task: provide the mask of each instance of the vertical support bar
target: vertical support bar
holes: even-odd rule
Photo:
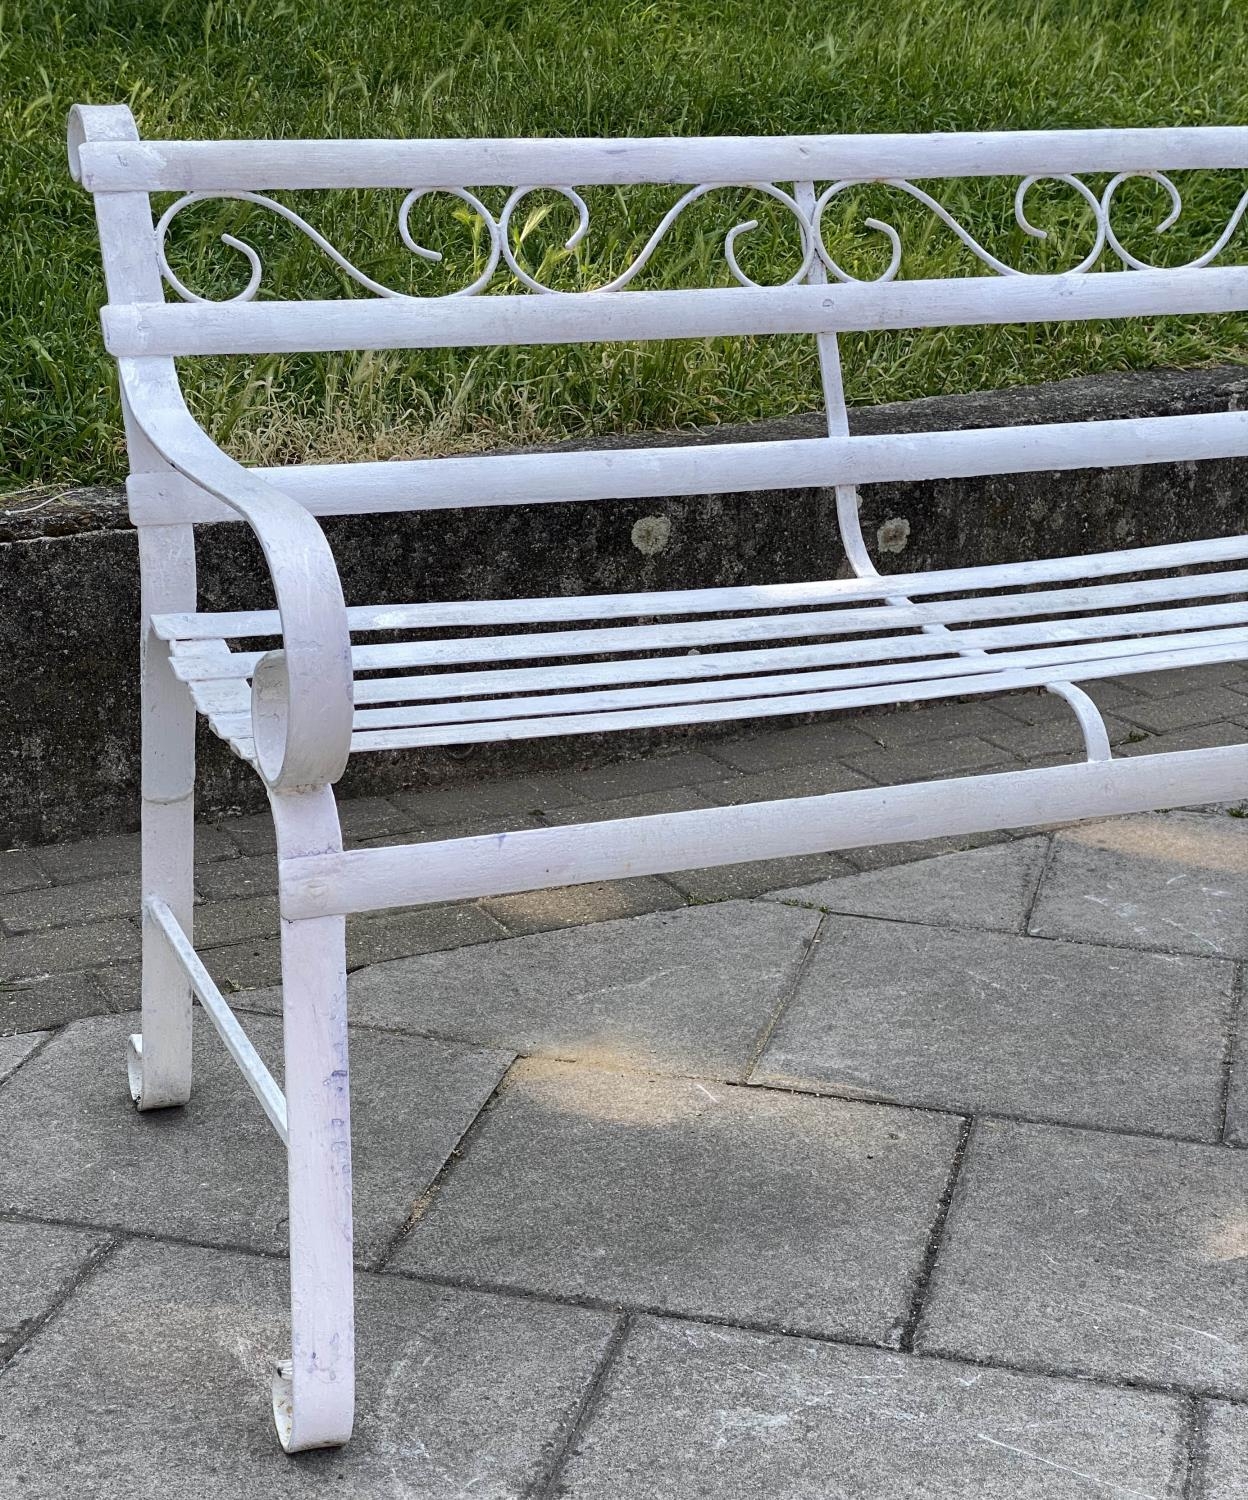
[[[849,427],[838,341],[835,333],[815,334],[824,397],[828,436],[848,436]],[[856,576],[874,576],[877,571],[862,537],[857,491],[855,486],[839,485],[834,490],[839,529],[846,556]],[[795,200],[812,226],[810,233],[814,234],[813,213],[817,201],[813,182],[795,182]],[[816,253],[806,276],[807,284],[824,285],[827,281],[826,267]]]
[[[141,567],[142,756],[141,894],[144,905],[142,969],[142,1037],[130,1038],[130,1089],[141,1111],[184,1104],[190,1096],[192,1068],[192,992],[186,974],[147,910],[151,900],[164,902],[190,940],[193,932],[195,712],[189,693],[170,671],[169,648],[149,627],[152,614],[195,608],[196,583],[193,529],[188,526],[142,528],[138,536]]]
[[[289,1452],[345,1444],[352,1430],[354,1410],[354,1331],[350,1122],[344,917],[334,916],[281,922],[285,1076],[287,1122],[292,1344],[290,1361],[279,1365],[273,1384],[273,1414],[283,1447]],[[280,863],[309,854],[340,851],[341,839],[332,788],[324,787],[291,794],[271,794]]]
[[[193,528],[189,524],[140,529],[142,720],[142,897],[145,904],[142,977],[142,1036],[130,1038],[129,1065],[131,1092],[141,1110],[181,1105],[189,1098],[191,1085],[191,989],[183,969],[146,913],[147,900],[164,901],[189,938],[192,930],[193,872],[194,709],[186,690],[170,673],[167,645],[152,634],[149,622],[153,613],[195,610],[196,586]],[[95,206],[107,292],[113,302],[161,302],[164,295],[149,198],[142,192],[96,193]],[[127,106],[79,106],[70,111],[67,140],[71,174],[79,178],[78,148],[88,140],[137,141],[140,133]],[[169,466],[147,441],[123,398],[123,412],[132,473],[166,472]]]

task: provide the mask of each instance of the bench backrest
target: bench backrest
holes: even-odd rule
[[[1248,127],[775,138],[143,142],[125,107],[79,108],[71,115],[69,149],[73,175],[95,195],[109,296],[102,318],[108,349],[123,360],[168,361],[177,356],[803,334],[818,340],[828,413],[828,439],[326,465],[260,471],[316,514],[740,491],[762,487],[836,486],[846,547],[864,561],[850,486],[864,482],[1229,456],[1248,452],[1248,416],[1238,413],[850,438],[835,338],[839,331],[1248,311],[1248,267],[1219,263],[1248,208],[1247,192],[1208,251],[1181,269],[1151,270],[1115,232],[1115,197],[1127,177],[1150,176],[1181,206],[1170,172],[1248,169]],[[480,218],[490,245],[484,274],[451,296],[405,297],[371,280],[271,192],[343,188],[406,189],[399,231],[412,253],[429,256],[408,231],[406,208],[426,194],[450,194]],[[252,267],[247,290],[230,302],[207,302],[177,279],[164,257],[164,237],[175,215],[193,201],[240,196],[291,221],[371,296],[304,302],[258,300],[264,268],[253,249],[231,239]],[[589,213],[576,189],[608,184],[670,185],[671,208],[631,268],[606,289],[551,294],[516,255],[514,228],[537,184],[550,185],[578,210],[582,235]],[[735,242],[750,224],[730,230],[722,249],[737,286],[642,292],[630,286],[677,215],[697,197],[731,187],[768,195],[792,218],[797,238],[796,271],[784,286],[758,286],[740,269]],[[974,240],[941,203],[939,179],[1000,176],[1015,180],[1015,218],[1028,234],[1027,195],[1036,180],[1058,180],[1087,205],[1091,233],[1086,255],[1062,275],[1022,275]],[[917,201],[962,240],[988,273],[942,280],[898,280],[902,248],[895,229],[868,220],[891,244],[890,266],[878,280],[858,281],[841,266],[823,236],[825,211],[848,187],[879,181]],[[170,471],[131,476],[131,512],[137,523],[235,520],[221,503]],[[510,188],[504,209],[491,213],[478,193]],[[154,224],[149,194],[179,193]],[[495,295],[491,286],[511,276],[521,291]]]

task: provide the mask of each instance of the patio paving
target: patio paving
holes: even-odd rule
[[[867,849],[362,917],[349,928],[360,1370],[357,1434],[346,1451],[285,1458],[271,1433],[265,1369],[287,1347],[282,1150],[209,1027],[197,1016],[195,1097],[185,1110],[139,1117],[128,1104],[122,1045],[137,1001],[136,840],[120,836],[0,855],[0,1497],[315,1496],[605,1500],[963,1500],[1235,1500],[1248,1490],[1248,1055],[1237,1034],[1248,931],[1248,819],[1211,807],[1060,828]],[[1033,694],[699,741],[650,759],[345,802],[344,829],[357,844],[581,821],[1062,760],[1077,752],[1062,705]],[[198,935],[209,966],[281,1076],[271,827],[251,816],[206,824],[198,844]],[[1121,754],[1248,739],[1248,669],[1116,681],[1103,697]]]

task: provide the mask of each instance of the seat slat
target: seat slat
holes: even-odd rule
[[[449,726],[415,727],[359,732],[352,735],[352,751],[380,751],[667,727],[687,724],[743,720],[890,705],[900,701],[895,687],[877,687],[624,711],[505,720]],[[902,701],[911,702],[1018,691],[1063,682],[1078,682],[1136,673],[1248,659],[1248,640],[1238,639],[1230,645],[1138,654],[1117,659],[948,679],[911,685]],[[246,760],[255,753],[249,735],[230,739],[231,746]]]
[[[357,708],[353,725],[357,731],[473,722],[570,713],[598,713],[633,708],[778,696],[799,692],[886,684],[898,689],[896,697],[904,700],[912,683],[965,676],[1110,660],[1140,654],[1140,643],[1133,639],[1114,642],[1088,642],[1073,646],[1046,646],[970,660],[959,657],[895,664],[657,685],[425,705],[408,704],[390,708]],[[1245,643],[1242,628],[1156,637],[1148,642],[1150,652],[1199,650]],[[219,733],[246,733],[251,719],[249,703],[230,712],[214,714],[212,723]]]
[[[952,650],[988,650],[1044,641],[1056,643],[1144,636],[1165,631],[1195,630],[1248,622],[1248,604],[1219,604],[1117,615],[1025,622],[1021,624],[956,630],[944,636],[932,634],[847,640],[824,644],[693,654],[678,657],[618,659],[551,666],[355,679],[356,704],[463,698],[482,695],[675,680],[703,680],[740,673],[825,666],[843,663],[940,657]]]
[[[353,749],[378,750],[594,733],[893,705],[899,694],[890,686],[839,691],[803,693],[760,699],[743,699],[640,710],[493,721],[463,725],[360,732],[353,736]],[[1061,681],[1073,682],[1190,665],[1248,659],[1248,641],[1241,639],[1228,646],[1135,655],[1116,661],[1098,660],[1090,663],[954,678],[912,685],[903,701],[923,701],[937,698],[1019,690]]]
[[[591,656],[638,651],[681,650],[734,642],[777,640],[846,634],[888,634],[925,626],[1133,607],[1144,603],[1232,595],[1248,591],[1248,570],[1126,582],[1116,584],[901,605],[645,625],[357,646],[352,653],[355,670],[366,671],[502,660],[519,661],[565,656]],[[203,650],[201,642],[173,643],[171,660],[175,671],[185,682],[250,674],[264,653],[236,652],[229,663],[218,653]]]
[[[432,701],[653,682],[704,681],[745,673],[771,673],[851,663],[915,661],[927,658],[948,658],[951,650],[999,650],[1043,643],[1054,646],[1085,641],[1130,640],[1149,635],[1205,632],[1248,623],[1248,602],[1144,611],[1130,614],[1041,621],[956,631],[945,637],[919,634],[889,639],[859,639],[823,644],[675,657],[601,661],[531,668],[438,673],[412,677],[362,678],[355,681],[356,705]],[[246,676],[190,682],[197,708],[209,716],[234,715],[236,724],[250,716],[250,690]]]
[[[549,623],[644,616],[691,615],[888,598],[900,594],[914,597],[1082,579],[1086,580],[1248,558],[1248,537],[1237,536],[1098,554],[929,572],[769,585],[538,598],[348,607],[348,621],[353,631],[463,627],[491,624]],[[162,639],[173,641],[253,638],[281,634],[277,610],[156,615],[152,626]]]

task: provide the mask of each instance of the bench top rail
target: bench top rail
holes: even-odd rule
[[[581,186],[726,182],[948,177],[1101,172],[1145,172],[1248,167],[1248,126],[1189,127],[964,133],[593,139],[584,138],[371,140],[163,141],[70,139],[71,169],[84,188],[93,192],[212,192],[287,189],[484,187],[546,182]]]

